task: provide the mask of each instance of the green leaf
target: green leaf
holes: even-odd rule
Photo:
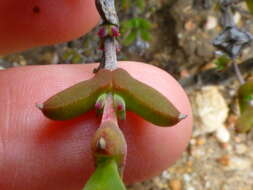
[[[248,107],[252,107],[251,102],[252,100],[253,102],[253,81],[248,81],[240,87],[238,91],[238,95],[240,110],[242,114]]]
[[[76,64],[76,63],[80,63],[81,61],[81,55],[76,52],[73,56],[71,60],[72,60],[72,62]]]
[[[51,119],[56,120],[66,120],[74,118],[81,115],[90,110],[93,109],[97,99],[101,94],[107,92],[111,87],[111,72],[108,70],[100,70],[94,77],[88,80],[83,81],[68,88],[62,91],[51,97],[43,103],[41,110],[44,114],[46,116]]]
[[[124,45],[128,46],[129,45],[135,41],[137,37],[137,32],[135,31],[131,31],[128,35],[124,40],[124,42],[123,40]]]
[[[122,0],[121,3],[121,5],[120,6],[124,9],[129,9],[129,8],[131,5],[131,1],[127,0]]]
[[[229,63],[230,62],[230,58],[228,56],[224,55],[225,56],[222,56],[218,58],[214,61],[214,65],[215,64],[217,69],[220,70],[224,70]]]
[[[150,32],[149,32],[145,30],[140,30],[140,35],[142,39],[142,40],[146,41],[150,41],[151,39],[151,37]]]
[[[142,10],[145,8],[145,1],[143,0],[136,0],[135,3],[138,8]]]
[[[98,165],[95,171],[88,181],[83,190],[126,190],[126,189],[119,174],[116,161],[112,159],[109,159],[103,162]]]
[[[126,20],[128,21],[124,21],[121,23],[121,27],[126,28],[132,28],[133,26],[133,22],[130,20]]]
[[[132,23],[127,20],[128,21],[125,21],[121,22],[120,32],[123,36],[129,31],[133,28]]]
[[[132,19],[131,20],[132,24],[134,28],[139,28],[140,26],[141,21],[140,20],[139,18],[134,18]]]
[[[144,29],[149,30],[153,27],[152,26],[151,22],[145,19],[141,18],[139,18],[140,28]]]
[[[253,13],[253,0],[246,0],[246,3],[249,10],[252,15]]]
[[[176,124],[181,120],[185,118],[185,115],[180,113],[178,110],[166,97],[156,90],[142,82],[135,79],[125,70],[119,68],[113,71],[113,91],[117,94],[123,98],[126,104],[126,109],[135,113],[146,120],[156,125],[168,127],[168,126],[172,126]]]
[[[75,50],[69,49],[65,52],[64,51],[63,58],[65,61],[72,58],[75,52],[73,51]]]
[[[253,128],[253,109],[252,107],[248,107],[250,108],[247,108],[239,118],[237,121],[236,126],[236,128],[238,132],[242,132],[242,133],[250,131],[251,128]]]

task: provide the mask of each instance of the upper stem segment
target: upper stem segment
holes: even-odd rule
[[[100,68],[105,68],[109,70],[114,70],[116,67],[117,61],[117,57],[116,53],[117,47],[116,39],[114,35],[107,35],[103,37],[100,36],[103,49],[103,55],[99,68],[95,70],[102,69]],[[118,30],[119,24],[119,23],[115,7],[115,3],[114,0],[96,0],[96,6],[99,13],[103,21],[102,27],[108,25],[115,26]]]
[[[104,67],[105,69],[112,70],[116,69],[117,61],[117,57],[116,50],[117,48],[115,37],[107,37],[104,41],[104,50],[105,52],[104,57],[105,55],[104,62],[105,60]]]

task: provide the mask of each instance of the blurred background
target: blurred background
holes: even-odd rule
[[[117,2],[118,12],[121,22],[121,36],[119,40],[121,45],[121,51],[118,56],[118,60],[129,60],[140,61],[155,65],[170,73],[183,85],[189,96],[192,104],[194,115],[194,127],[193,136],[187,150],[179,161],[172,167],[162,172],[161,175],[145,182],[129,186],[129,190],[253,190],[253,131],[241,134],[235,131],[235,123],[239,115],[238,103],[236,98],[239,85],[229,60],[226,56],[215,56],[216,49],[212,46],[212,40],[223,30],[220,26],[220,11],[218,11],[217,0],[122,0]],[[41,64],[70,64],[98,62],[101,56],[101,52],[98,47],[99,41],[96,28],[87,35],[71,42],[51,46],[32,49],[25,52],[0,57],[0,70],[12,67]],[[241,3],[237,5],[238,10],[233,12],[233,19],[238,27],[253,33],[253,15],[249,14],[245,3]],[[253,58],[252,45],[243,50],[238,60],[244,78],[253,79]]]

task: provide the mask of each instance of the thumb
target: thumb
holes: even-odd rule
[[[84,115],[84,116],[68,122],[59,122],[51,121],[44,117],[35,106],[35,102],[42,102],[51,95],[75,83],[81,78],[85,79],[89,78],[92,74],[87,72],[87,68],[83,68],[79,73],[76,69],[67,68],[69,73],[63,73],[64,69],[59,67],[55,70],[47,67],[28,67],[8,70],[0,72],[0,83],[1,87],[0,96],[0,150],[1,154],[0,161],[0,172],[1,176],[0,183],[0,189],[5,190],[53,190],[57,189],[66,190],[72,190],[81,189],[94,168],[90,150],[90,142],[95,130],[95,126],[99,126],[99,119],[96,118],[93,111]],[[75,77],[71,71],[75,71]]]

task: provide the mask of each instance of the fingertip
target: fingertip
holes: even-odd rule
[[[2,0],[0,3],[0,54],[2,55],[23,50],[34,47],[54,44],[68,41],[79,37],[90,31],[99,21],[99,16],[96,9],[94,0],[71,1],[59,0],[50,1],[36,0],[27,1],[25,0]]]

